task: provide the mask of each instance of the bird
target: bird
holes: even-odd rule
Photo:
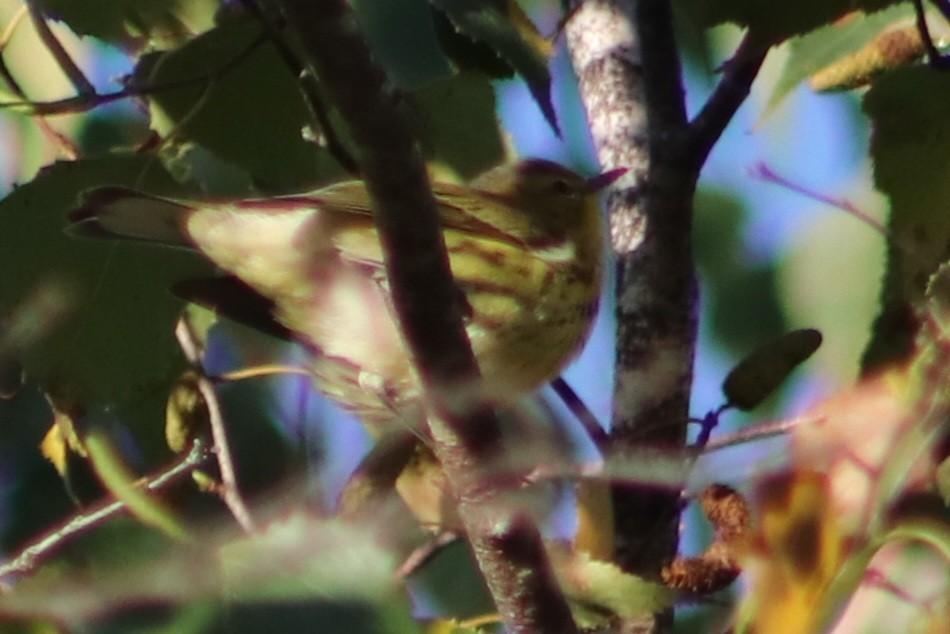
[[[313,354],[308,369],[317,388],[374,430],[382,430],[394,420],[420,417],[422,394],[395,319],[378,231],[372,219],[372,202],[364,182],[354,178],[311,191],[278,197],[227,201],[200,201],[165,198],[123,187],[109,186],[88,190],[69,216],[72,234],[129,238],[198,250],[226,274],[222,279],[182,282],[179,290],[255,326],[302,342]],[[596,194],[627,171],[621,167],[587,179],[553,161],[526,159],[492,169],[466,184],[432,182],[432,189],[469,340],[483,379],[484,394],[493,404],[507,405],[551,380],[577,355],[589,335],[597,311],[605,262],[605,239]]]

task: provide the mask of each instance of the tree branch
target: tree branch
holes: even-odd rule
[[[679,58],[673,30],[669,0],[581,0],[566,25],[567,42],[599,159],[604,168],[629,167],[632,173],[608,198],[612,244],[617,261],[617,358],[611,442],[612,460],[634,452],[637,447],[681,450],[685,442],[694,351],[697,334],[697,287],[691,249],[693,198],[700,168],[717,139],[745,97],[764,57],[746,39],[713,94],[692,125],[687,121]],[[631,572],[654,578],[676,552],[679,506],[677,492],[646,490],[617,482],[613,488],[616,562]]]
[[[756,77],[770,48],[759,43],[747,32],[732,58],[724,64],[722,76],[714,91],[690,125],[689,132],[690,152],[697,164],[697,170],[701,167],[713,147],[739,107],[749,95],[751,85]]]
[[[681,449],[685,441],[696,327],[696,288],[691,249],[692,198],[698,173],[685,151],[687,123],[680,68],[667,0],[590,0],[582,3],[566,26],[567,40],[599,159],[605,168],[627,166],[633,173],[622,190],[613,192],[608,199],[612,245],[617,259],[617,359],[612,426],[612,452],[614,460],[638,447]],[[613,488],[616,562],[627,570],[654,579],[675,554],[679,511],[677,492],[650,490],[616,482]]]
[[[0,582],[8,583],[16,576],[31,572],[46,558],[50,556],[69,541],[103,524],[110,519],[126,512],[128,507],[120,499],[101,503],[82,513],[74,516],[62,524],[49,530],[46,534],[18,552],[8,561],[0,566]],[[210,452],[203,442],[195,442],[188,453],[144,483],[144,488],[149,491],[157,492],[176,484],[209,459]]]
[[[480,467],[501,454],[502,434],[494,413],[482,402],[477,389],[481,379],[462,322],[462,317],[425,168],[400,107],[400,98],[376,63],[357,25],[356,19],[345,0],[282,0],[289,27],[297,33],[325,91],[337,107],[361,153],[358,160],[370,194],[383,248],[394,308],[426,394],[430,433],[435,442],[435,451],[455,489],[462,518],[474,552],[501,615],[513,632],[576,632],[576,627],[548,563],[536,525],[503,504],[499,487],[487,482]]]
[[[238,523],[247,534],[255,530],[254,521],[240,493],[234,461],[230,449],[226,427],[218,398],[211,380],[204,375],[202,364],[202,353],[196,338],[187,319],[182,317],[176,325],[175,334],[184,355],[188,361],[197,372],[197,386],[208,412],[208,420],[214,445],[213,450],[217,459],[221,480],[219,495]]]

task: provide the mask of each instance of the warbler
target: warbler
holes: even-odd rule
[[[197,248],[221,269],[242,282],[216,294],[221,305],[237,303],[224,298],[244,287],[265,298],[277,323],[315,352],[310,369],[318,389],[375,428],[421,403],[419,388],[393,315],[380,240],[372,218],[370,197],[362,180],[350,180],[302,194],[265,199],[215,202],[172,200],[114,186],[89,190],[70,217],[78,234],[106,234]],[[436,183],[432,185],[453,275],[464,311],[466,329],[483,379],[487,397],[499,404],[510,402],[555,377],[578,352],[590,332],[598,304],[604,261],[604,240],[596,193],[626,171],[616,170],[588,179],[550,161],[530,159],[492,169],[466,185]],[[210,286],[203,286],[206,295],[215,295]]]

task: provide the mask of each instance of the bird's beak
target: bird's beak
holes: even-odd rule
[[[591,192],[600,191],[613,183],[622,176],[628,172],[628,168],[624,167],[620,167],[602,173],[592,177],[587,180],[587,184]]]

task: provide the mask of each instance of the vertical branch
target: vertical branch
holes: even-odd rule
[[[706,104],[691,123],[687,120],[680,64],[673,31],[669,0],[582,0],[566,26],[567,40],[600,161],[606,169],[626,165],[634,173],[626,189],[613,191],[609,200],[611,239],[617,262],[617,354],[611,453],[621,456],[637,446],[675,448],[684,444],[697,330],[697,285],[691,251],[692,201],[700,169],[717,140],[747,96],[768,51],[768,45],[746,35]],[[676,495],[615,485],[613,492],[616,559],[624,568],[652,577],[675,555],[678,533],[679,503]]]
[[[679,60],[672,29],[669,0],[590,0],[581,4],[566,26],[567,39],[600,162],[606,169],[626,165],[633,173],[625,189],[615,189],[608,200],[612,244],[617,260],[617,358],[612,427],[612,452],[621,454],[636,446],[678,447],[684,444],[697,324],[697,290],[691,251],[692,200],[698,171],[685,160],[683,150],[687,123]],[[679,507],[677,495],[616,485],[613,491],[617,560],[625,569],[653,577],[675,555]]]
[[[355,17],[346,0],[282,0],[289,28],[296,33],[322,85],[342,115],[360,152],[358,162],[373,203],[373,212],[380,233],[394,309],[426,394],[429,427],[437,455],[456,492],[460,514],[474,552],[502,618],[513,632],[577,632],[568,607],[556,582],[536,527],[527,517],[503,503],[497,481],[486,481],[484,465],[497,459],[502,448],[502,433],[496,417],[478,396],[479,374],[462,322],[462,316],[425,168],[400,106],[400,98],[373,59]]]
[[[207,407],[213,443],[213,451],[217,459],[222,484],[220,493],[222,500],[232,513],[238,523],[245,532],[250,533],[255,530],[254,521],[240,493],[238,485],[235,465],[230,449],[226,428],[217,395],[211,380],[204,375],[201,365],[201,354],[195,337],[186,319],[181,317],[176,326],[175,335],[187,360],[198,372],[198,388]]]

